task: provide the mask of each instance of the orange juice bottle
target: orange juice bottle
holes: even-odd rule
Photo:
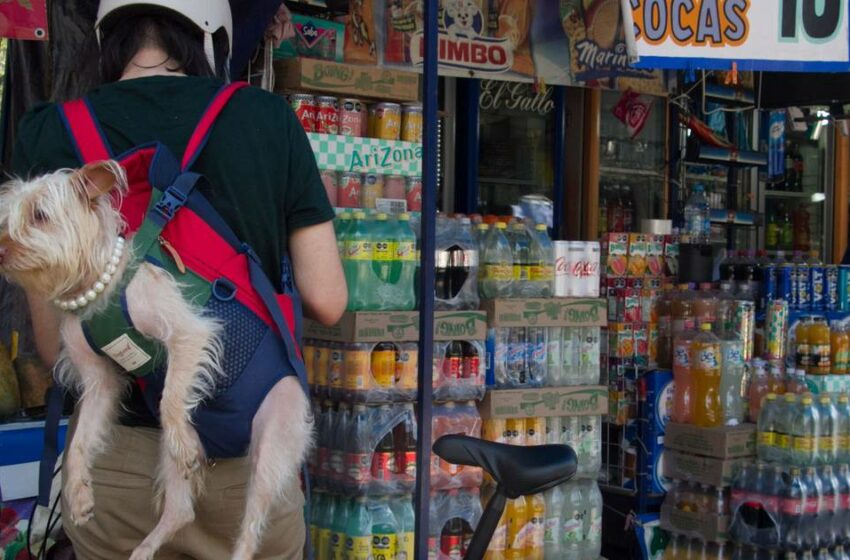
[[[838,322],[834,322],[832,327],[831,334],[831,354],[832,372],[837,375],[845,375],[850,373],[850,334],[845,327]]]
[[[691,347],[696,331],[687,330],[674,336],[673,341],[673,360],[672,365],[674,381],[673,401],[671,415],[673,421],[679,423],[691,423],[693,418],[693,382],[691,366]]]
[[[693,380],[694,424],[703,427],[714,427],[723,425],[724,420],[720,395],[721,365],[721,355],[720,340],[711,331],[711,323],[703,323],[700,327],[700,332],[694,339],[691,345],[691,369]]]
[[[825,319],[821,317],[816,317],[809,328],[808,337],[811,359],[810,373],[814,375],[828,375],[831,371],[830,348],[831,340],[829,327]]]
[[[528,530],[526,526],[529,522],[529,514],[526,501],[524,497],[508,501],[505,513],[506,517],[507,531],[505,557],[508,560],[523,560],[525,553],[526,539],[528,535]]]
[[[795,360],[797,369],[803,369],[807,375],[811,373],[810,368],[812,359],[809,341],[809,334],[810,328],[813,322],[811,317],[802,317],[795,330]]]

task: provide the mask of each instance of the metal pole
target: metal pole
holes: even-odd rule
[[[419,307],[420,311],[419,334],[418,418],[417,434],[419,446],[417,457],[416,500],[416,515],[415,524],[416,546],[415,559],[428,560],[431,444],[432,434],[432,366],[434,293],[435,275],[434,270],[437,181],[437,108],[438,93],[437,60],[438,33],[437,20],[438,0],[424,0],[423,113],[424,124],[423,183],[421,218]]]
[[[566,185],[565,168],[565,136],[566,114],[566,88],[562,86],[554,86],[553,96],[554,104],[554,121],[553,172],[553,220],[552,233],[553,239],[564,239],[562,228],[565,206],[564,202]]]

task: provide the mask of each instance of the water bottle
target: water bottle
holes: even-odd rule
[[[563,329],[562,347],[561,356],[562,356],[564,385],[569,386],[574,386],[581,385],[583,380],[580,369],[580,358],[582,342],[582,331],[580,327],[567,327]]]
[[[520,222],[515,222],[511,228],[511,234],[509,238],[512,253],[513,263],[513,290],[512,295],[515,297],[535,297],[533,292],[534,288],[530,276],[532,264],[531,245],[531,239],[524,223]]]
[[[544,493],[545,505],[544,558],[562,558],[562,540],[561,529],[563,525],[562,517],[565,497],[563,489],[565,485],[559,485]]]
[[[794,412],[791,426],[792,446],[792,460],[793,464],[804,467],[816,464],[818,453],[818,443],[820,419],[818,411],[815,407],[812,396],[805,393],[800,399]]]
[[[547,298],[553,296],[554,284],[554,249],[548,234],[548,230],[545,224],[536,224],[534,233],[531,238],[531,267],[530,274],[529,297],[538,297]]]
[[[841,463],[850,463],[850,397],[846,394],[839,394],[836,401],[837,425],[836,431],[838,438],[838,455],[837,460]]]
[[[510,330],[509,328],[494,328],[489,330],[488,335],[488,351],[492,353],[494,381],[497,387],[503,388],[512,386],[511,373],[508,366],[508,353]]]
[[[344,250],[343,267],[349,294],[347,311],[358,311],[368,309],[370,298],[369,293],[372,277],[372,242],[368,230],[365,212],[354,212],[354,220],[344,241]]]
[[[527,385],[531,387],[541,387],[547,376],[547,358],[546,353],[548,344],[547,337],[547,328],[543,327],[526,327],[526,361],[528,374]]]
[[[590,480],[587,484],[587,515],[585,519],[584,548],[583,558],[586,560],[599,560],[601,549],[602,517],[603,500],[598,485],[595,480]]]
[[[525,385],[528,381],[527,377],[526,354],[526,337],[525,328],[521,327],[513,327],[506,329],[508,333],[507,352],[507,368],[508,386],[515,387],[520,387]]]
[[[548,387],[561,387],[566,385],[563,362],[562,347],[562,341],[563,333],[565,329],[560,327],[552,327],[547,329],[547,374],[545,384]]]
[[[778,419],[778,402],[776,393],[769,393],[765,398],[758,416],[757,429],[758,434],[757,443],[757,450],[758,458],[763,461],[769,462],[777,460],[776,446],[776,423]]]
[[[822,465],[831,465],[837,461],[839,453],[839,424],[837,410],[831,399],[828,395],[823,394],[818,397],[817,409],[820,420],[820,424],[818,444],[817,464]]]
[[[743,343],[740,338],[731,333],[723,336],[721,340],[721,376],[720,393],[725,425],[738,425],[744,421],[744,404],[742,396],[745,368],[743,357]]]
[[[562,559],[567,560],[582,560],[582,555],[584,539],[584,520],[586,516],[587,507],[585,499],[585,494],[582,490],[580,481],[574,481],[564,485],[564,505],[561,517],[563,525],[562,534]]]
[[[579,383],[587,385],[595,385],[599,383],[599,373],[600,339],[601,331],[599,327],[583,327],[578,329],[580,334],[581,340],[579,359]]]
[[[482,297],[491,299],[511,297],[513,293],[514,262],[511,247],[505,235],[506,224],[498,221],[486,236],[482,258],[483,265],[479,271],[479,286]]]
[[[710,233],[710,209],[708,201],[704,194],[704,186],[701,184],[695,184],[692,190],[692,193],[686,202],[684,213],[686,228],[694,243],[708,243],[708,238],[707,232]]]

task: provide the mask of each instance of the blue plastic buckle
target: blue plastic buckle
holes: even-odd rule
[[[255,252],[251,246],[246,243],[242,243],[240,250],[240,252],[244,254],[251,260],[258,264],[260,264],[259,256]]]
[[[161,198],[156,204],[155,208],[159,214],[167,220],[171,220],[179,209],[185,205],[187,197],[173,186],[166,189]]]

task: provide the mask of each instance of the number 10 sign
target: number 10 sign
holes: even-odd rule
[[[633,24],[634,41],[628,40],[633,66],[641,68],[660,68],[729,69],[734,61],[740,70],[837,72],[850,70],[850,33],[848,29],[848,0],[621,0],[625,21]]]

